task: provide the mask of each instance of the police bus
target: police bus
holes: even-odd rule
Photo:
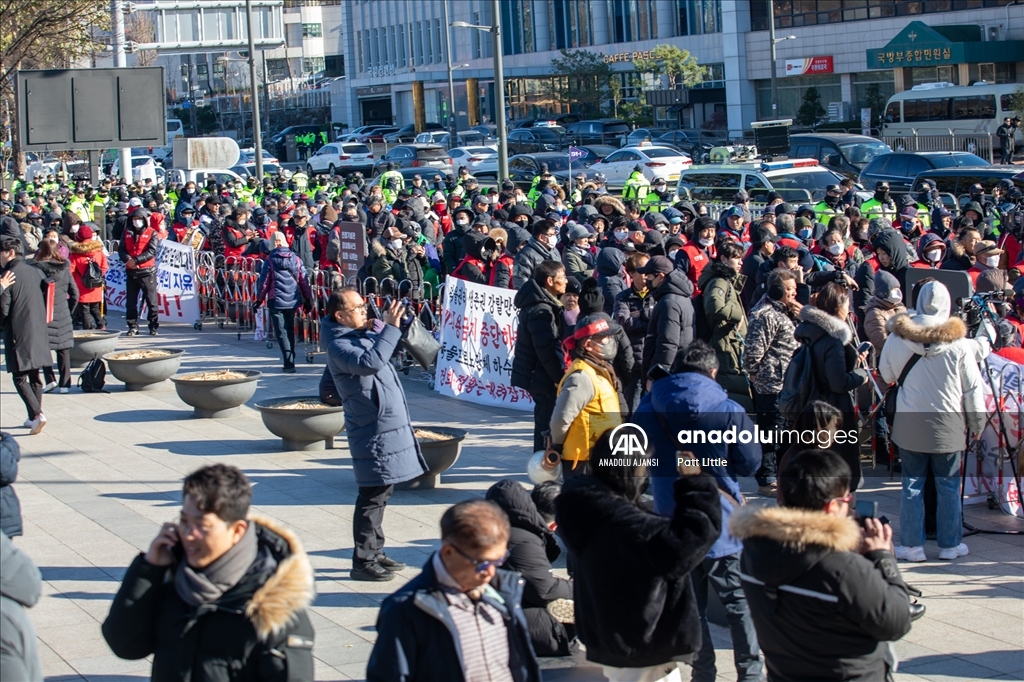
[[[1018,92],[1024,93],[1024,87],[1020,84],[990,84],[980,82],[970,86],[957,86],[950,83],[931,83],[916,85],[912,89],[894,94],[888,101],[883,119],[882,137],[919,135],[956,134],[995,134],[1005,117],[1014,117],[1016,113],[1012,105],[1013,96]]]

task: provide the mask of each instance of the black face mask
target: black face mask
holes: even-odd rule
[[[837,207],[840,203],[841,197],[836,196],[826,195],[824,199],[826,205],[832,208]]]
[[[874,198],[881,203],[887,203],[889,200],[889,190],[876,190],[874,194]]]

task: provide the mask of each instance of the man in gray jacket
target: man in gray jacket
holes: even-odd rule
[[[5,680],[34,682],[43,680],[42,666],[39,659],[35,631],[26,611],[37,603],[41,595],[41,576],[39,570],[29,556],[17,548],[5,534],[0,533],[0,675]]]
[[[533,225],[532,232],[532,237],[515,257],[513,273],[513,288],[518,290],[532,277],[534,269],[541,263],[545,261],[561,261],[561,257],[555,247],[558,242],[558,229],[552,220],[540,220]]]

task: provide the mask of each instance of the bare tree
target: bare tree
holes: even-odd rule
[[[155,42],[156,36],[156,29],[151,12],[134,12],[128,16],[125,22],[125,29],[126,41],[145,44]],[[152,66],[158,58],[156,50],[140,50],[133,53],[136,65],[143,67]]]

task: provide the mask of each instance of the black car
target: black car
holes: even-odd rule
[[[580,120],[580,116],[573,114],[560,114],[547,117],[528,117],[515,120],[509,123],[509,129],[558,126],[566,127]]]
[[[629,126],[626,122],[616,119],[580,120],[569,127],[566,134],[567,138],[575,145],[612,145],[618,147],[622,146],[630,132]]]
[[[982,167],[961,167],[933,169],[922,172],[914,179],[913,190],[919,189],[922,181],[926,179],[934,183],[945,205],[953,211],[969,202],[968,188],[974,184],[981,184],[986,194],[990,194],[994,186],[1004,179],[1011,181],[1016,188],[1024,192],[1024,176],[1021,172],[1021,167],[1013,165],[989,165]]]
[[[817,159],[821,165],[854,180],[871,160],[878,156],[892,151],[887,145],[877,139],[861,135],[841,133],[802,133],[791,135],[789,158]]]
[[[723,131],[707,131],[692,129],[682,129],[667,132],[651,142],[656,146],[671,145],[690,156],[697,163],[701,163],[705,155],[709,155],[713,147],[727,145],[728,139]]]
[[[417,134],[415,124],[409,124],[400,128],[395,132],[384,135],[384,141],[388,143],[408,143],[413,142]],[[445,130],[443,126],[437,123],[426,123],[422,132],[430,131]]]
[[[926,171],[939,168],[980,167],[990,166],[989,162],[980,157],[968,152],[937,151],[933,152],[894,152],[877,156],[864,168],[859,177],[859,183],[871,192],[878,181],[888,181],[892,192],[905,192],[910,190],[917,176]]]
[[[516,186],[526,191],[530,190],[534,178],[540,174],[541,164],[546,164],[550,173],[555,177],[559,184],[564,186],[568,184],[570,163],[569,156],[565,153],[550,152],[546,153],[516,155],[510,158],[508,165],[510,178]],[[572,163],[573,175],[578,164]]]
[[[508,154],[526,154],[559,151],[564,147],[564,136],[560,133],[563,129],[559,128],[539,127],[517,129],[510,131],[507,136]]]

